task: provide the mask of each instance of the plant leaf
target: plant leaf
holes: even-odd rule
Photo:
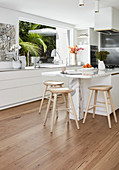
[[[28,42],[23,42],[23,41],[19,43],[26,52],[26,53],[29,52],[33,55],[39,56],[39,48],[36,44]]]

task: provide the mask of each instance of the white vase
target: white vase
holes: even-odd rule
[[[99,60],[98,63],[98,69],[101,70],[105,70],[105,66],[104,62]]]
[[[76,53],[75,55],[75,53],[71,53],[70,56],[71,61],[70,64],[73,65],[77,65]]]
[[[20,69],[21,67],[21,61],[19,60],[15,61],[14,59],[12,62],[12,65],[15,70],[16,69]]]

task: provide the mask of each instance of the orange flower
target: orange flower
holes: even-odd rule
[[[82,48],[78,48],[76,44],[74,47],[70,47],[70,46],[67,48],[71,50],[69,52],[71,53],[75,53],[76,55],[79,50],[85,50]]]

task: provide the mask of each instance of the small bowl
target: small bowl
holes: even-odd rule
[[[66,71],[66,67],[63,67],[61,68],[62,72]]]

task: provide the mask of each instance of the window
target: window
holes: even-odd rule
[[[69,30],[61,28],[56,27],[52,27],[44,25],[41,25],[34,23],[23,21],[19,21],[19,43],[21,47],[21,48],[19,51],[19,55],[21,56],[25,56],[26,58],[26,60],[27,66],[31,66],[35,64],[33,63],[47,63],[62,64],[66,64],[66,60],[68,60],[69,53],[68,52],[68,46],[70,41],[69,36]]]

